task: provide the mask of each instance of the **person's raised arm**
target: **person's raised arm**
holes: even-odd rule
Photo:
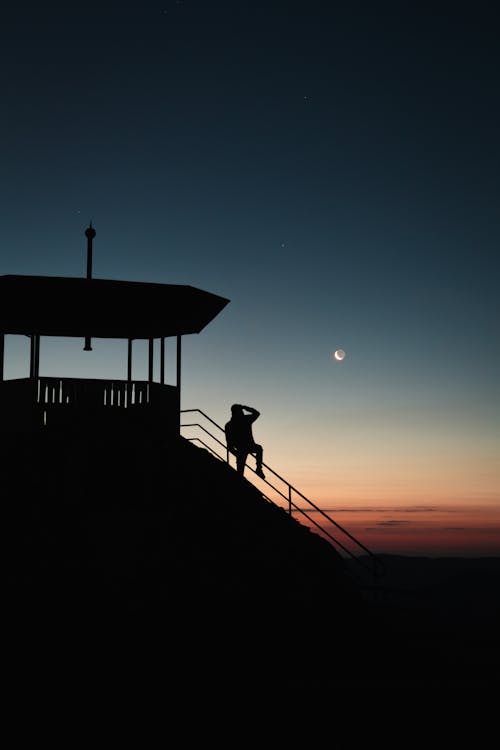
[[[252,407],[248,406],[242,406],[243,409],[249,412],[252,417],[252,421],[254,421],[260,416],[260,412],[256,409]]]

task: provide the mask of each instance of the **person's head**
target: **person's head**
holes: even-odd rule
[[[231,407],[231,412],[233,417],[238,417],[242,415],[243,415],[243,409],[241,405],[237,404],[233,404]]]

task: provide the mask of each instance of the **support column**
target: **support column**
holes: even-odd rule
[[[176,367],[176,384],[180,393],[181,381],[181,337],[179,334],[177,337]]]
[[[178,410],[178,433],[180,436],[181,415],[180,417],[181,401],[181,340],[181,336],[179,335],[177,336],[176,357],[176,380],[177,392]]]
[[[160,380],[161,384],[165,384],[165,339],[166,338],[162,337],[160,343]]]
[[[153,365],[154,343],[154,339],[150,338],[149,340],[148,357],[148,380],[150,383],[153,382]]]
[[[132,339],[128,338],[127,364],[127,385],[126,389],[127,395],[127,407],[130,407],[132,403]]]
[[[34,378],[35,366],[35,335],[29,335],[30,343],[30,378]]]
[[[2,332],[0,335],[0,381],[4,381],[4,356],[5,340],[5,336]]]
[[[127,364],[127,379],[129,383],[131,382],[132,378],[132,339],[128,339],[128,343]]]
[[[34,370],[33,374],[35,378],[39,379],[39,373],[40,351],[40,335],[35,335],[34,339]]]

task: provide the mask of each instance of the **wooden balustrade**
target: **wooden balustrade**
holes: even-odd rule
[[[38,377],[0,381],[0,402],[2,410],[2,428],[18,431],[44,426],[68,424],[75,420],[79,422],[111,422],[119,413],[121,424],[129,415],[144,424],[162,424],[179,432],[180,412],[179,389],[175,386],[146,381]]]

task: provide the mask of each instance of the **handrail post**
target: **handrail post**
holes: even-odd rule
[[[288,493],[289,511],[289,515],[293,514],[292,513],[292,488],[290,484],[288,484]]]

